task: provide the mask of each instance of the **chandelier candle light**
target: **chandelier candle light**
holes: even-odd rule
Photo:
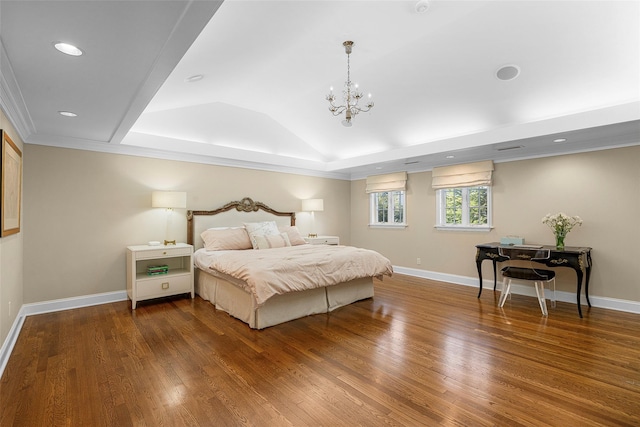
[[[578,216],[569,216],[561,212],[553,215],[549,214],[542,218],[542,223],[548,225],[553,230],[556,241],[556,249],[560,250],[564,250],[565,247],[564,240],[569,231],[576,225],[582,225],[582,219]]]
[[[346,127],[352,127],[351,119],[354,116],[361,112],[367,112],[375,105],[371,99],[371,94],[368,95],[368,103],[363,107],[359,106],[358,104],[363,95],[358,89],[358,85],[351,82],[350,77],[350,56],[354,42],[352,41],[345,41],[343,44],[347,57],[347,80],[345,83],[343,93],[343,105],[336,105],[335,102],[336,99],[333,93],[333,87],[330,88],[330,93],[326,96],[326,100],[330,103],[329,109],[335,117],[345,112],[345,119],[341,123]]]

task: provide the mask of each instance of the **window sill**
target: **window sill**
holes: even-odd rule
[[[371,228],[376,228],[399,229],[403,229],[407,227],[407,224],[369,224],[368,227]]]
[[[439,225],[434,226],[437,230],[446,231],[453,231],[476,232],[489,232],[494,228],[490,226],[461,226]]]

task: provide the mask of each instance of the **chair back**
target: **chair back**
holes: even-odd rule
[[[541,268],[536,268],[535,261],[544,261],[550,259],[550,249],[544,249],[540,248],[536,249],[528,248],[510,248],[507,250],[502,250],[506,248],[499,247],[498,250],[500,256],[508,259],[508,261],[528,261],[527,273],[524,268],[507,265],[503,270],[503,274],[515,277],[520,276],[521,279],[532,280],[537,280],[541,279],[546,280],[552,273]],[[511,269],[515,270],[512,272],[507,272]]]

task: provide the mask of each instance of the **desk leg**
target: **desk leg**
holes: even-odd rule
[[[492,260],[493,264],[494,282],[494,292],[495,292],[497,285],[497,271],[496,266],[497,268],[497,263],[495,259]]]
[[[480,298],[482,291],[483,288],[482,269],[481,267],[483,259],[476,261],[478,273],[479,281],[479,289],[478,298]],[[494,259],[492,259],[494,278],[494,291],[496,290],[497,286],[497,261]]]
[[[476,297],[480,299],[483,288],[482,270],[481,265],[483,260],[478,260],[476,261],[478,274],[479,280],[479,290],[478,297]]]
[[[587,255],[586,277],[585,280],[585,296],[589,307],[591,307],[591,304],[589,300],[589,285],[590,277],[592,262],[590,252],[588,252]]]
[[[581,307],[581,290],[583,275],[582,270],[577,269],[576,271],[577,277],[577,304],[579,316],[581,318],[583,318]],[[585,288],[585,293],[586,291],[586,286]]]
[[[589,298],[589,290],[588,292],[589,287],[590,273],[591,268],[589,267],[586,268],[585,288],[585,296],[589,307],[591,307],[591,304]]]

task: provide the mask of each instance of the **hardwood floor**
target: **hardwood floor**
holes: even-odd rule
[[[27,317],[0,384],[0,426],[215,426],[254,425],[258,426],[417,425],[599,426],[640,425],[640,315],[585,307],[585,319],[579,319],[574,305],[561,303],[544,319],[535,298],[514,295],[501,310],[495,306],[499,294],[486,290],[478,301],[476,289],[397,275],[376,283],[376,296],[324,315],[315,315],[256,332],[197,297],[143,303],[132,313],[129,301]]]

